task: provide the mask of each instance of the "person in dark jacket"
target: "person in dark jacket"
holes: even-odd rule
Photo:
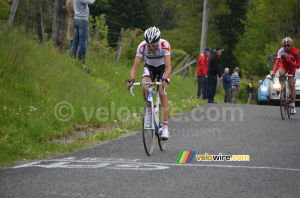
[[[207,98],[207,95],[206,78],[208,66],[208,61],[211,53],[211,49],[208,47],[207,46],[204,50],[204,51],[198,58],[197,72],[198,82],[198,86],[197,99],[199,99],[201,95],[202,93],[203,95],[203,99]]]
[[[220,47],[216,47],[214,51],[215,51],[215,53],[211,55],[210,60],[209,58],[209,63],[207,75],[208,79],[208,103],[218,103],[214,101],[215,91],[216,93],[217,81],[217,77],[218,75],[220,79],[221,78],[220,67],[220,57],[222,53],[222,51],[224,51],[225,50]]]
[[[231,79],[229,73],[229,68],[225,68],[224,74],[222,75],[223,81],[223,88],[225,92],[224,101],[224,103],[231,103],[231,96],[230,92],[231,84]]]
[[[251,76],[250,81],[247,86],[248,101],[247,104],[250,105],[251,103],[253,93],[254,89],[253,86],[253,82],[254,78],[252,77]]]

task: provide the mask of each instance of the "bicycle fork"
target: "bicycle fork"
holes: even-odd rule
[[[159,96],[158,92],[151,87],[149,87],[148,90],[148,95],[147,102],[148,108],[150,108],[149,112],[151,112],[151,115],[148,114],[148,116],[151,116],[151,126],[147,127],[149,129],[155,129],[155,134],[157,135],[159,131],[160,126],[159,125]],[[153,95],[156,95],[156,105],[153,104]]]
[[[146,104],[147,110],[146,108],[147,118],[147,122],[146,120],[145,125],[144,127],[148,129],[154,129],[154,121],[153,108],[154,108],[153,101],[153,89],[150,85],[150,87],[148,87],[148,95]]]

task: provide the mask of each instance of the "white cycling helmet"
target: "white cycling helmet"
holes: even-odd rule
[[[282,44],[285,45],[292,45],[293,41],[290,37],[286,37],[282,40]]]
[[[151,27],[146,30],[144,34],[144,38],[146,42],[152,44],[150,43],[154,43],[157,42],[160,38],[161,34],[160,36],[160,30],[154,26],[155,27]]]

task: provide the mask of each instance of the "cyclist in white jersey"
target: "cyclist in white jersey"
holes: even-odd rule
[[[139,44],[136,55],[133,67],[131,71],[131,78],[126,81],[129,88],[134,82],[139,68],[143,58],[145,59],[144,71],[142,79],[142,82],[154,82],[157,78],[157,80],[162,82],[162,86],[159,87],[159,94],[161,102],[161,107],[163,123],[162,132],[162,139],[165,140],[169,139],[168,123],[169,103],[166,95],[163,94],[162,87],[163,86],[166,92],[170,81],[169,76],[171,72],[171,60],[170,47],[169,43],[165,40],[160,38],[161,37],[159,28],[154,27],[150,27],[145,31],[144,36],[144,41]],[[145,85],[143,88],[143,96],[145,103],[147,100],[148,89]]]

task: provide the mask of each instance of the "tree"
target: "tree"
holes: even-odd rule
[[[235,56],[234,56],[233,52],[238,42],[239,37],[243,34],[244,30],[244,25],[243,21],[245,21],[246,17],[246,12],[247,10],[246,5],[247,0],[226,0],[226,2],[229,7],[230,11],[226,14],[219,16],[218,17],[216,23],[221,35],[221,42],[220,44],[225,50],[221,57],[222,61],[222,70],[226,67],[228,67],[232,72],[235,67],[239,66]]]
[[[199,56],[199,45],[201,38],[202,21],[203,13],[203,0],[199,1],[174,0],[164,0],[164,9],[172,8],[174,13],[174,19],[171,19],[171,23],[174,23],[174,28],[170,30],[168,28],[167,30],[163,29],[163,34],[165,34],[167,39],[170,43],[173,48],[179,48],[194,56]],[[210,0],[208,3],[208,7],[211,8],[209,13],[208,20],[208,27],[207,46],[213,47],[217,46],[221,46],[222,42],[221,35],[218,29],[217,23],[220,17],[221,17],[225,14],[230,13],[229,7],[227,5],[225,1],[214,0]]]
[[[251,0],[251,6],[248,6],[248,10],[247,17],[245,21],[245,33],[241,36],[234,52],[234,54],[243,72],[249,75],[264,75],[268,73],[265,65],[266,59],[270,54],[276,53],[281,46],[281,40],[287,36],[291,36],[294,40],[295,45],[300,36],[298,27],[300,26],[299,19],[298,20],[300,9],[299,0],[288,0],[283,2],[282,0],[265,1],[261,0]]]
[[[58,47],[63,50],[64,49],[65,49],[66,34],[66,30],[67,24],[66,25],[67,12],[65,8],[64,8],[66,4],[66,0],[55,0],[54,9],[53,20],[52,39],[54,46]]]
[[[18,0],[14,0],[11,8],[11,12],[9,17],[6,29],[6,31],[8,31],[10,27],[13,23],[15,16],[16,10],[17,12],[18,4]]]
[[[90,6],[91,14],[98,16],[101,14],[105,14],[107,19],[107,23],[109,27],[109,32],[119,33],[122,27],[127,28],[140,28],[144,30],[150,26],[155,25],[153,22],[153,16],[151,8],[152,8],[152,0],[112,0],[108,1],[102,0]],[[115,34],[109,34],[109,42],[115,43],[118,39]]]

